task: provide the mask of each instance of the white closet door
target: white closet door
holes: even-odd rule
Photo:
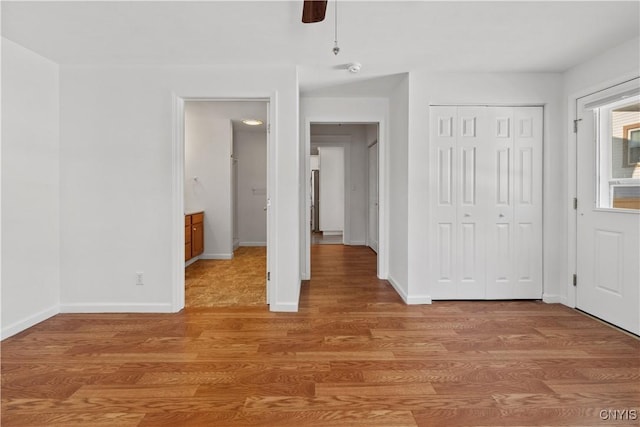
[[[488,144],[492,152],[489,165],[493,176],[490,186],[490,203],[487,233],[487,299],[536,299],[542,297],[542,107],[498,107],[489,109],[490,133]]]
[[[432,107],[430,116],[431,130],[430,145],[432,237],[430,247],[433,299],[528,299],[542,297],[542,107]]]
[[[485,183],[489,177],[487,168],[489,151],[486,149],[487,133],[486,107],[458,107],[458,132],[456,155],[454,171],[457,190],[456,205],[457,252],[458,298],[478,299],[485,297],[485,229],[487,225],[487,210],[489,194]]]
[[[432,223],[430,247],[432,297],[437,299],[454,298],[458,295],[458,282],[456,253],[457,249],[456,205],[457,193],[456,189],[457,175],[453,167],[458,165],[454,160],[457,142],[457,107],[431,107],[430,114],[430,159],[430,190]]]
[[[541,299],[543,294],[543,263],[542,259],[543,249],[543,230],[542,226],[543,208],[543,107],[521,107],[514,109],[514,168],[514,217],[515,257],[514,261],[515,275],[511,295],[506,298],[529,299]]]

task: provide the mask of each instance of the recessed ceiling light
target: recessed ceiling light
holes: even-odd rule
[[[241,121],[243,122],[243,123],[250,126],[257,126],[263,124],[263,121],[255,119],[246,119]]]

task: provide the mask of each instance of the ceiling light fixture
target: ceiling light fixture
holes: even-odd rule
[[[354,73],[354,74],[359,72],[360,71],[362,66],[360,63],[356,62],[349,64],[348,68],[347,68],[349,72]]]
[[[243,122],[243,123],[250,126],[255,126],[262,125],[263,123],[263,121],[256,119],[245,119],[241,121]]]

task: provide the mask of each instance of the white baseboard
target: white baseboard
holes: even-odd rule
[[[240,241],[239,246],[246,247],[265,247],[267,246],[266,242],[241,242]]]
[[[60,304],[60,313],[171,313],[175,312],[171,303],[116,303],[112,304],[94,303],[74,303],[70,304]]]
[[[193,258],[192,258],[186,261],[185,264],[185,268],[199,260],[202,257],[198,256]]]
[[[219,260],[228,260],[233,259],[233,254],[231,253],[205,253],[200,256],[200,259],[205,259],[214,260],[218,259]]]
[[[270,304],[270,311],[275,312],[298,312],[298,304],[297,302],[295,303],[278,303]]]
[[[233,250],[235,250],[240,246],[241,246],[239,239],[234,239],[233,244]]]
[[[323,236],[333,236],[342,235],[343,233],[343,231],[322,231]]]
[[[396,280],[389,276],[386,280],[390,282],[390,283],[406,304],[409,305],[432,304],[432,298],[428,295],[421,295],[411,296],[407,295],[402,288],[398,285]]]
[[[352,241],[348,243],[348,245],[357,246],[366,246],[366,242],[364,241]]]
[[[416,296],[410,296],[405,302],[409,305],[415,305],[432,304],[432,300],[430,296],[428,295],[418,295]]]
[[[562,302],[562,298],[560,295],[554,294],[543,294],[542,298],[543,302],[548,303],[560,303]]]
[[[2,328],[0,339],[3,340],[19,333],[35,325],[60,313],[59,306],[56,305],[41,311],[24,319]]]
[[[398,293],[405,303],[407,303],[408,296],[407,295],[403,289],[398,285],[395,279],[390,275],[389,275],[386,280],[389,281],[389,282],[396,291]]]

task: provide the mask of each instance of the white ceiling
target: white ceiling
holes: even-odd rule
[[[611,47],[638,36],[640,25],[640,1],[540,1],[536,2],[514,1],[445,1],[338,1],[338,38],[341,51],[337,57],[331,52],[334,38],[334,1],[330,0],[326,21],[315,24],[301,24],[302,0],[291,1],[195,1],[141,1],[137,2],[107,1],[36,2],[2,1],[2,35],[60,64],[96,64],[239,65],[290,64],[299,66],[301,90],[308,92],[329,86],[357,82],[365,87],[388,84],[394,80],[370,80],[419,68],[435,71],[561,72]],[[353,61],[364,64],[360,75],[350,75],[342,65]]]

